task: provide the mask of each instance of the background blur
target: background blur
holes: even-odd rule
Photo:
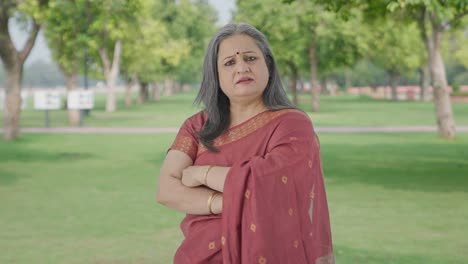
[[[309,115],[320,138],[322,155],[337,263],[467,263],[468,169],[468,0],[352,0],[348,1],[308,0],[209,1],[205,0],[0,0],[0,108],[2,112],[0,150],[0,263],[169,263],[183,238],[178,226],[184,215],[158,205],[154,200],[159,169],[180,125],[201,108],[191,105],[200,85],[205,48],[215,31],[228,22],[247,22],[261,30],[269,40],[288,96]]]

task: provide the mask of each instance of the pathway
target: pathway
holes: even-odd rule
[[[60,134],[150,134],[173,133],[177,133],[179,128],[125,128],[119,127],[113,128],[91,127],[59,127],[57,128],[21,128],[21,133],[37,133]],[[359,127],[347,126],[345,127],[316,127],[316,132],[345,133],[388,133],[411,132],[437,132],[437,128],[434,126],[387,126],[377,127],[365,126]],[[468,126],[458,126],[456,130],[458,132],[468,132]],[[0,127],[0,132],[4,132],[3,131]]]

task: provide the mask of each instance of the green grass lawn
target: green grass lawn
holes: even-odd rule
[[[430,102],[399,102],[376,100],[365,97],[344,95],[335,97],[321,96],[321,111],[317,113],[308,112],[317,126],[383,126],[416,125],[435,125],[434,105]],[[141,105],[135,105],[131,108],[125,108],[123,94],[118,94],[118,110],[114,113],[108,113],[104,112],[105,100],[104,95],[100,94],[96,98],[95,109],[85,118],[84,125],[91,127],[179,127],[188,116],[200,110],[191,104],[196,96],[195,91],[171,96],[163,96],[160,102]],[[45,115],[43,111],[32,110],[32,102],[30,98],[29,107],[21,114],[21,127],[43,127]],[[468,103],[453,103],[453,109],[457,125],[468,125]],[[62,127],[67,126],[67,113],[63,110],[50,112],[51,122],[51,127]],[[299,107],[306,111],[310,110],[310,95],[301,95]]]
[[[147,135],[29,135],[16,142],[0,141],[0,263],[172,263],[172,257],[182,238],[178,225],[183,215],[156,204],[154,200],[158,171],[166,151],[175,134]],[[456,141],[450,142],[438,139],[433,133],[369,134],[325,134],[320,134],[337,263],[380,263],[391,264],[398,263],[413,264],[468,263],[468,230],[466,226],[468,215],[468,134],[460,134]]]

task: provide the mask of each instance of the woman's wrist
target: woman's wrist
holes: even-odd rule
[[[197,176],[197,180],[203,185],[208,186],[208,179],[210,171],[214,166],[209,165],[207,166],[203,166],[202,169],[202,173],[199,173]]]
[[[212,202],[212,206],[211,210],[213,214],[218,214],[222,213],[223,200],[223,196],[221,192],[214,197],[214,198]]]

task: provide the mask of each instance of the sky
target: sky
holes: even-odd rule
[[[41,32],[36,40],[35,45],[25,63],[28,65],[36,61],[41,60],[45,62],[52,62],[51,54],[43,34]],[[217,10],[219,19],[218,24],[223,25],[229,22],[231,17],[231,12],[235,7],[235,0],[209,0],[210,4]],[[22,46],[26,39],[27,35],[19,29],[17,25],[11,20],[9,27],[12,35],[13,41],[18,50]]]

